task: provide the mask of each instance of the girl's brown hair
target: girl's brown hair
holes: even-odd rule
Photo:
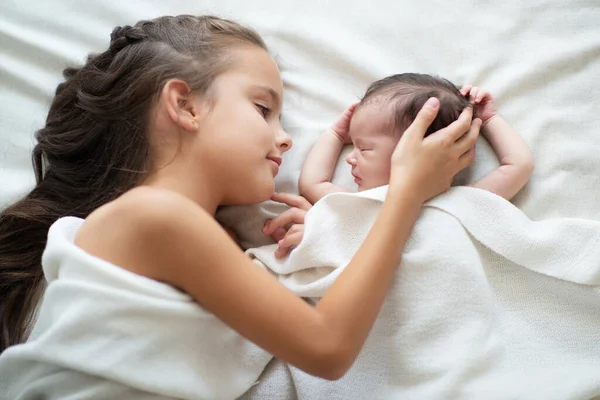
[[[232,62],[231,51],[235,45],[253,45],[266,50],[266,45],[256,32],[232,21],[211,16],[179,15],[138,22],[135,26],[116,27],[112,32],[109,48],[103,53],[90,55],[82,68],[66,68],[63,73],[65,81],[58,85],[44,127],[35,133],[37,142],[32,154],[36,185],[32,191],[0,214],[0,352],[10,346],[26,340],[43,287],[41,260],[49,227],[59,218],[65,216],[87,217],[93,210],[114,199],[140,182],[149,167],[150,144],[147,132],[150,111],[165,82],[174,77],[185,81],[193,92],[204,94],[213,82]]]

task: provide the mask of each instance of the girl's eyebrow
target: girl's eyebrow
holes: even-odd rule
[[[279,94],[272,88],[268,86],[256,85],[255,88],[265,92],[268,93],[271,98],[273,102],[279,106],[281,106],[281,99]]]

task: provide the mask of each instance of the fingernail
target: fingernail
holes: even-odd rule
[[[278,245],[281,245],[282,244],[284,240],[282,239],[278,241]]]
[[[438,107],[439,103],[437,99],[433,97],[431,98],[429,98],[425,104],[425,107],[435,109]]]

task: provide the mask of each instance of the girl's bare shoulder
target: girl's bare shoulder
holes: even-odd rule
[[[178,240],[182,235],[193,234],[196,240],[191,241],[201,248],[205,238],[215,235],[226,235],[211,215],[191,200],[177,193],[168,190],[149,187],[138,187],[124,194],[117,199],[99,208],[87,217],[75,239],[75,244],[91,254],[136,273],[156,279],[154,260],[167,256],[178,243],[191,243],[187,240]],[[192,249],[180,248],[181,253]]]

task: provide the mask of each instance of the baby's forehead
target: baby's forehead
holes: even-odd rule
[[[394,122],[395,118],[395,108],[390,103],[381,101],[370,101],[364,104],[360,104],[355,111],[351,120],[349,133],[354,138],[359,136],[368,135],[376,135],[380,134],[391,135],[394,133],[395,126]]]

